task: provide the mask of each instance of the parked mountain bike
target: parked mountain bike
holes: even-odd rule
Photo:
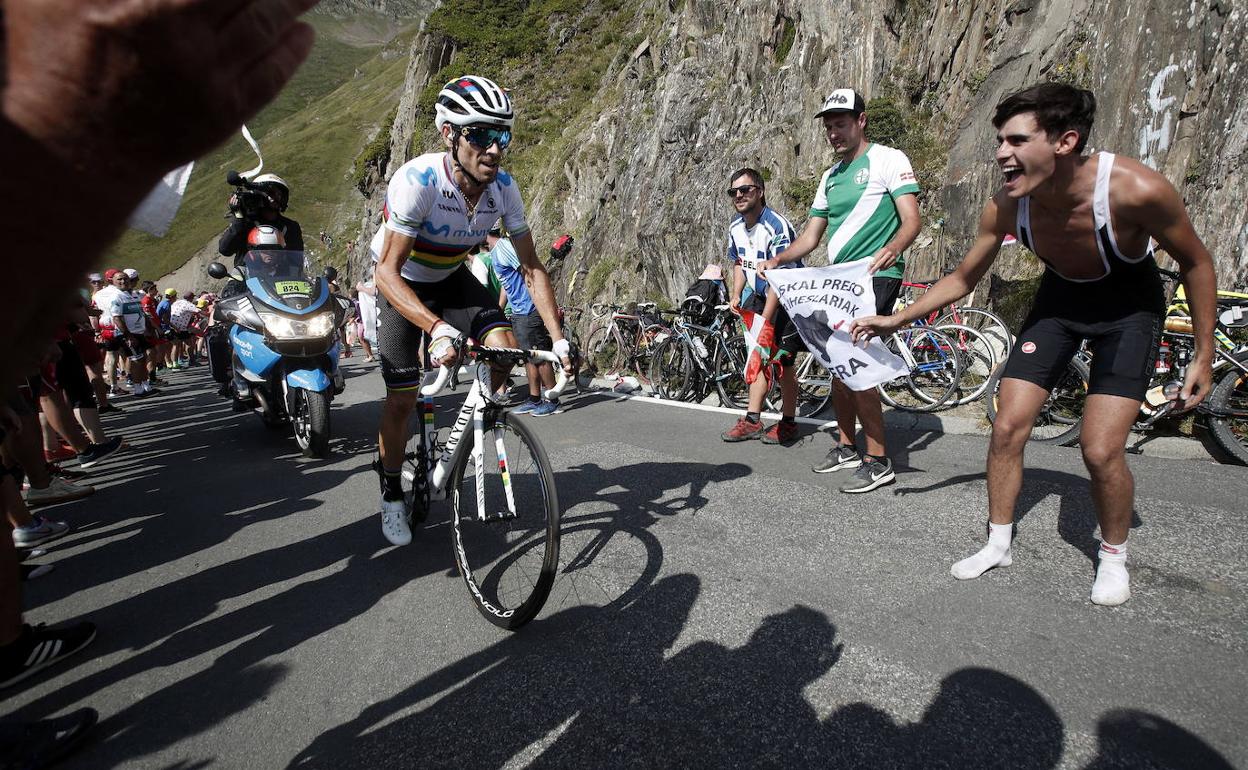
[[[1248,345],[1234,339],[1248,328],[1248,294],[1218,291],[1218,313],[1214,334],[1214,386],[1208,397],[1196,409],[1197,414],[1203,416],[1214,439],[1230,456],[1248,465]],[[1133,431],[1144,432],[1154,428],[1160,421],[1177,414],[1173,397],[1181,387],[1196,348],[1190,312],[1178,273],[1160,269],[1162,277],[1177,285],[1154,355],[1154,372]],[[1063,446],[1078,444],[1092,357],[1084,344],[1075,355],[1042,408],[1032,429],[1031,440]],[[998,387],[1004,368],[1001,364],[988,387],[992,397],[987,399],[988,419],[994,421],[998,405]]]
[[[470,389],[444,440],[434,424],[433,397],[447,386],[452,370],[443,366],[422,389],[417,403],[415,427],[402,474],[411,485],[408,501],[413,525],[425,520],[432,500],[449,499],[454,560],[476,607],[491,623],[514,631],[539,613],[550,591],[558,566],[561,515],[553,470],[540,441],[521,417],[511,415],[491,394],[489,362],[512,366],[549,361],[557,372],[556,385],[544,395],[555,399],[567,384],[559,359],[551,352],[463,345],[460,351],[478,362]]]

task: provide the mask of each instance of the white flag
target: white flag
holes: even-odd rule
[[[907,365],[877,338],[871,339],[865,347],[854,345],[848,332],[854,319],[875,314],[875,301],[871,275],[867,272],[871,260],[820,267],[773,270],[767,273],[768,280],[806,345],[835,378],[841,379],[852,391],[866,390],[907,374]]]
[[[167,173],[130,216],[128,223],[130,227],[161,237],[165,235],[179,209],[194,166],[194,161]]]

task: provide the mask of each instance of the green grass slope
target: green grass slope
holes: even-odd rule
[[[354,159],[382,123],[391,118],[403,85],[408,47],[415,31],[402,32],[385,44],[361,44],[357,35],[352,44],[343,41],[341,20],[313,15],[310,20],[319,32],[312,54],[277,99],[247,124],[265,156],[264,171],[280,175],[293,187],[289,215],[301,223],[310,247],[323,227],[334,235],[336,242],[346,243],[342,232],[334,233],[335,214],[359,200],[359,194],[348,178]],[[223,180],[227,168],[243,171],[256,166],[256,156],[239,134],[197,162],[183,204],[168,234],[160,239],[131,229],[117,242],[105,262],[107,266],[136,267],[144,276],[161,276],[177,268],[225,229],[226,202],[230,189]]]

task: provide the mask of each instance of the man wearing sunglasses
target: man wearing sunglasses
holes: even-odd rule
[[[760,438],[767,444],[789,444],[797,439],[798,430],[795,418],[797,383],[793,364],[796,353],[806,349],[800,336],[757,266],[784,251],[796,237],[795,229],[785,217],[767,206],[765,196],[765,183],[760,173],[752,168],[743,168],[733,173],[727,193],[737,213],[729,227],[728,258],[733,264],[733,279],[729,303],[734,310],[742,307],[754,313],[763,315],[772,324],[776,343],[782,351],[778,358],[781,368],[782,420],[765,430],[761,422],[762,407],[769,383],[761,373],[749,387],[747,413],[720,436],[724,441],[734,442]],[[786,264],[786,267],[802,267],[799,260]]]
[[[902,151],[869,142],[866,137],[868,118],[862,96],[850,88],[834,90],[815,117],[821,119],[828,141],[840,159],[821,178],[806,226],[791,247],[783,254],[760,268],[764,270],[806,256],[819,246],[826,231],[830,233],[827,246],[829,262],[835,265],[869,258],[878,314],[890,315],[900,288],[904,267],[903,251],[915,240],[921,225],[917,199],[918,187],[910,161]],[[882,407],[877,389],[851,391],[838,379],[833,386],[833,401],[840,435],[823,462],[811,468],[819,474],[854,468],[855,476],[839,488],[842,493],[866,493],[896,480],[886,451]],[[860,446],[855,438],[858,423],[866,439]]]
[[[495,299],[464,264],[468,255],[500,220],[509,233],[535,306],[566,369],[570,375],[569,344],[562,336],[551,279],[538,259],[516,181],[500,168],[501,157],[510,144],[514,115],[509,94],[484,77],[467,76],[448,82],[437,96],[435,122],[447,152],[426,154],[405,163],[393,175],[387,189],[385,221],[371,242],[378,296],[378,334],[383,376],[387,389],[379,432],[383,535],[394,545],[406,545],[411,539],[401,478],[409,421],[422,379],[421,336],[428,336],[427,351],[431,364],[454,366],[458,361],[457,340],[466,335],[485,345],[517,347],[511,325]],[[504,383],[507,371],[493,370],[494,390]]]

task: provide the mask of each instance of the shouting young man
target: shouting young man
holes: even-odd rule
[[[1133,479],[1125,460],[1125,444],[1148,385],[1164,311],[1164,296],[1153,255],[1154,240],[1179,264],[1193,311],[1196,350],[1179,395],[1181,409],[1191,409],[1207,395],[1212,377],[1215,276],[1211,257],[1195,233],[1179,194],[1162,175],[1138,162],[1105,152],[1083,155],[1095,114],[1095,98],[1089,91],[1050,82],[1012,94],[999,104],[992,121],[997,130],[996,161],[1004,176],[1004,185],[983,209],[975,242],[956,270],[898,314],[858,319],[851,329],[856,341],[888,333],[966,295],[989,269],[1006,234],[1013,234],[1045,263],[1041,284],[1002,377],[987,464],[989,511],[988,545],[951,567],[957,579],[974,579],[989,569],[1010,565],[1014,509],[1021,484],[1023,453],[1035,419],[1079,345],[1086,339],[1093,357],[1080,441],[1102,532],[1099,562],[1090,597],[1095,604],[1120,605],[1130,598],[1126,545],[1134,499]]]

